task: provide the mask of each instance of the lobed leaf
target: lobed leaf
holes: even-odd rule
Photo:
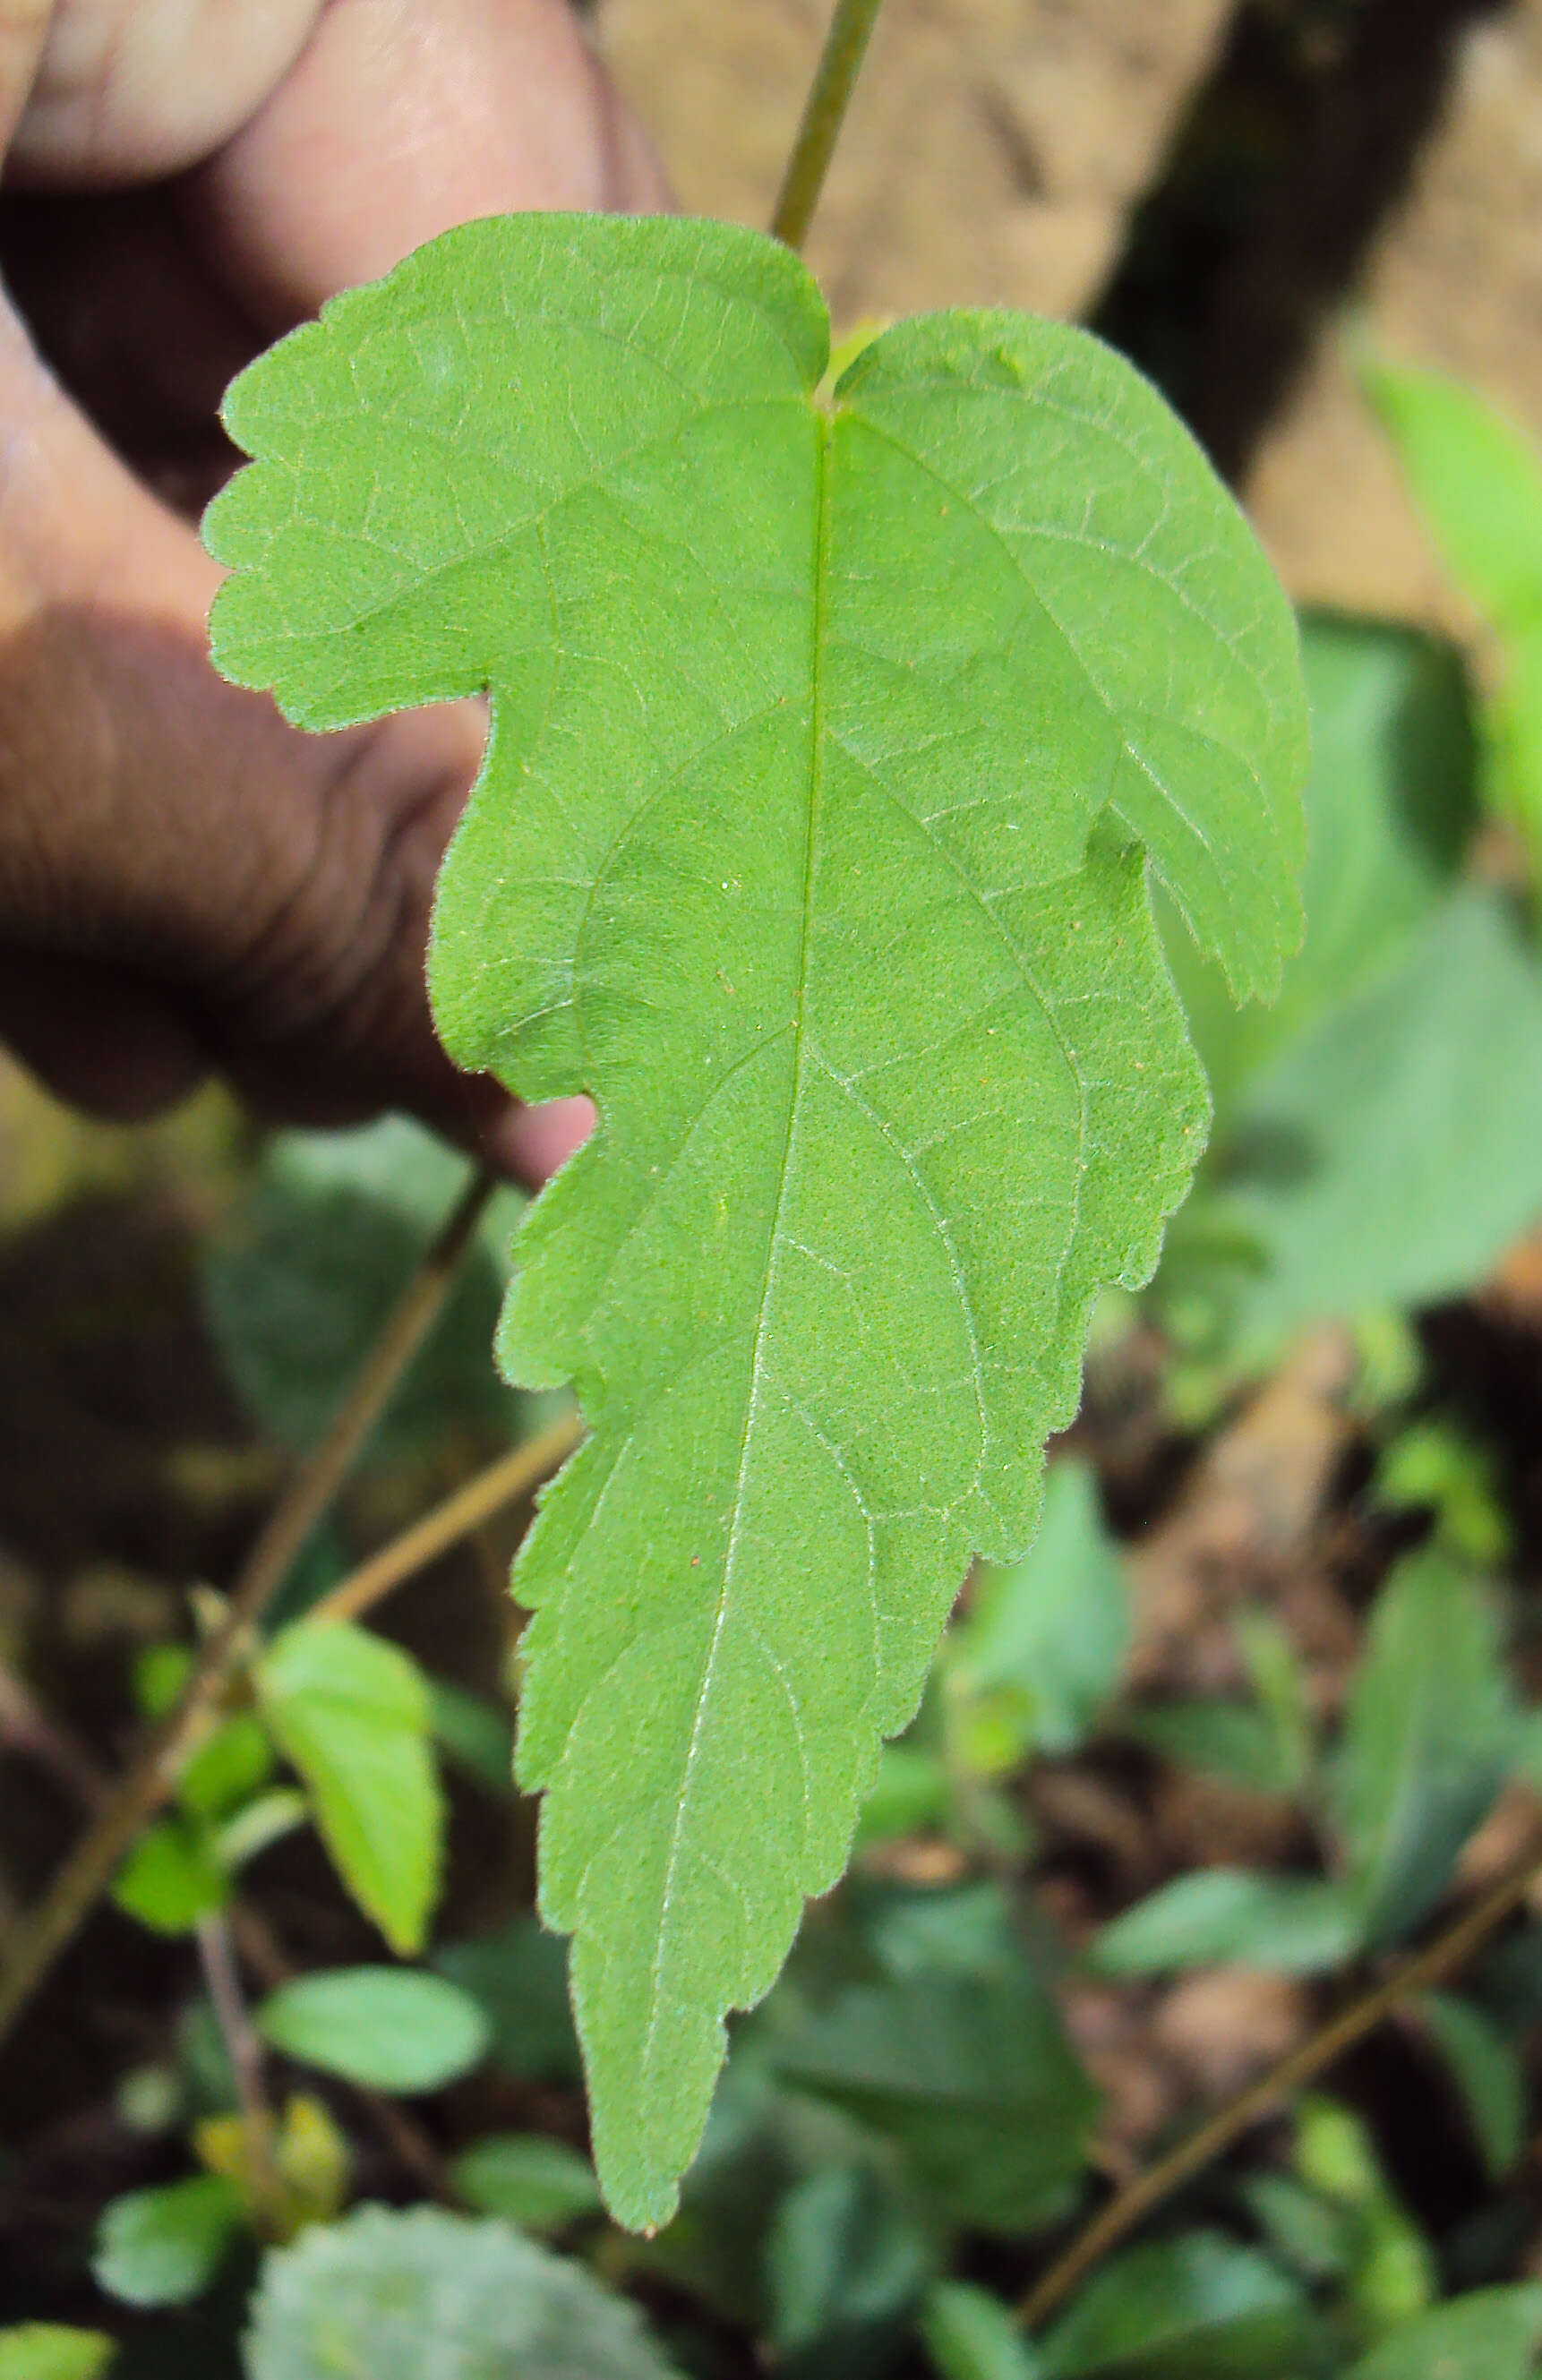
[[[769,1988],[808,1896],[839,1876],[881,1737],[905,1723],[970,1553],[1015,1560],[1032,1535],[1041,1444],[1074,1411],[1088,1304],[1101,1282],[1144,1281],[1204,1138],[1207,1100],[1150,919],[1145,855],[1239,993],[1269,992],[1296,934],[1304,724],[1293,621],[1241,517],[1153,390],[1086,334],[1001,311],[902,322],[867,345],[820,404],[829,325],[814,283],[774,242],[723,225],[542,216],[464,225],[327,310],[242,376],[226,403],[231,435],[254,457],[210,513],[210,550],[235,568],[212,619],[219,665],[316,728],[447,697],[492,693],[490,745],[440,884],[431,990],[450,1053],[531,1099],[590,1091],[601,1125],[523,1225],[500,1348],[512,1380],[577,1388],[591,1435],[546,1499],[516,1573],[532,1621],[518,1761],[523,1782],[543,1790],[541,1910],[577,1937],[572,1968],[602,2185],[621,2220],[662,2223],[700,2134],[730,2010]]]

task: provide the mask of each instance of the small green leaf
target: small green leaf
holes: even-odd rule
[[[1359,1918],[1351,1899],[1334,1884],[1214,1866],[1184,1875],[1135,1904],[1100,1932],[1089,1954],[1091,1965],[1105,1975],[1153,1974],[1212,1963],[1233,1963],[1289,1973],[1312,1973],[1333,1969],[1354,1952],[1359,1939]]]
[[[223,1905],[229,1896],[229,1879],[204,1830],[189,1820],[175,1815],[156,1821],[140,1837],[113,1886],[112,1898],[119,1908],[156,1933],[177,1935],[191,1932],[200,1917]]]
[[[213,1341],[244,1402],[264,1427],[289,1446],[309,1447],[325,1427],[418,1258],[427,1246],[465,1179],[466,1166],[439,1139],[403,1117],[390,1117],[361,1131],[278,1134],[266,1146],[254,1190],[203,1257],[204,1297]],[[380,1462],[439,1442],[455,1422],[506,1431],[516,1406],[487,1361],[505,1272],[494,1252],[511,1236],[520,1202],[507,1191],[460,1269],[443,1313],[372,1438],[370,1452]]]
[[[1010,2237],[1030,2232],[1062,2210],[1081,2176],[1098,2096],[1063,2037],[1052,2003],[1019,1961],[1007,1970],[985,1976],[923,1969],[876,1985],[852,1985],[810,2017],[774,2054],[783,2079],[838,2105],[898,2143],[936,2204],[951,2218]]]
[[[1047,2380],[1276,2380],[1293,2368],[1309,2324],[1306,2304],[1298,2286],[1256,2251],[1237,2245],[1216,2232],[1196,2230],[1170,2240],[1153,2241],[1127,2251],[1096,2272],[1079,2297],[1042,2340],[1040,2350]]]
[[[1346,2380],[1529,2380],[1542,2327],[1542,2286],[1533,2283],[1477,2290],[1440,2306],[1402,2326],[1353,2366]]]
[[[881,333],[820,403],[830,325],[815,284],[784,247],[724,224],[539,214],[461,225],[294,334],[230,391],[225,423],[254,461],[215,501],[205,536],[230,569],[211,624],[219,666],[318,729],[443,698],[492,692],[492,735],[439,885],[430,985],[446,1049],[532,1099],[590,1090],[602,1123],[528,1218],[499,1345],[511,1379],[577,1387],[592,1435],[546,1497],[521,1554],[516,1592],[532,1612],[518,1761],[542,1809],[541,1908],[577,1937],[573,1973],[602,2185],[627,2224],[662,2223],[704,2124],[731,2010],[760,1998],[784,1959],[804,1903],[840,1875],[881,1739],[905,1726],[970,1553],[1012,1562],[1032,1538],[1040,1448],[1075,1408],[1087,1313],[1099,1284],[1147,1279],[1205,1132],[1206,1099],[1150,921],[1147,861],[1243,995],[1269,993],[1295,936],[1305,736],[1293,621],[1242,516],[1149,384],[1087,334],[1003,311],[930,315]]]
[[[1331,1776],[1331,1813],[1349,1856],[1346,1887],[1361,1911],[1365,1939],[1373,1948],[1395,1941],[1418,1923],[1439,1898],[1463,1845],[1487,1813],[1508,1770],[1515,1740],[1514,1711],[1499,1651],[1494,1616],[1481,1584],[1435,1550],[1426,1549],[1399,1562],[1380,1590],[1346,1707],[1343,1739]]]
[[[877,1775],[860,1813],[856,1839],[859,1847],[901,1838],[941,1822],[951,1809],[953,1791],[945,1767],[935,1755],[915,1743],[887,1743],[881,1752]]]
[[[304,1824],[310,1816],[310,1805],[304,1794],[285,1786],[262,1793],[236,1812],[218,1828],[213,1841],[221,1865],[232,1875],[274,1842]]]
[[[28,2324],[0,2330],[0,2380],[101,2380],[115,2352],[116,2342],[103,2334],[46,2324]]]
[[[1262,1714],[1271,1729],[1281,1791],[1297,1791],[1307,1782],[1317,1747],[1305,1672],[1289,1633],[1270,1613],[1260,1609],[1244,1609],[1232,1622],[1232,1634]]]
[[[1095,1475],[1085,1463],[1063,1456],[1048,1470],[1039,1533],[1028,1553],[1011,1569],[983,1569],[968,1610],[949,1636],[949,1673],[977,1694],[1012,1688],[1023,1698],[1023,1752],[1032,1743],[1050,1755],[1070,1752],[1080,1742],[1114,1694],[1132,1633],[1130,1593],[1121,1560],[1101,1517]]]
[[[489,2135],[460,2154],[452,2166],[452,2179],[460,2196],[478,2213],[503,2217],[538,2232],[561,2229],[581,2217],[601,2211],[598,2186],[588,2160],[565,2142],[534,2132]]]
[[[1253,1706],[1215,1697],[1165,1705],[1135,1706],[1126,1714],[1124,1723],[1132,1737],[1175,1763],[1213,1775],[1245,1789],[1262,1793],[1284,1793],[1298,1781],[1298,1772],[1283,1758],[1276,1729]]]
[[[248,2380],[679,2380],[628,2303],[609,2294],[579,2264],[552,2254],[501,2222],[474,2222],[429,2207],[402,2214],[374,2205],[360,2208],[340,2225],[309,2230],[296,2245],[267,2256],[244,2348]]]
[[[967,2282],[945,2281],[935,2285],[925,2301],[920,2325],[923,2341],[939,2380],[1040,2380],[1042,2367],[1008,2307],[986,2290]]]
[[[301,2063],[383,2092],[411,2094],[436,2090],[477,2066],[488,2051],[492,2027],[472,1997],[439,1976],[410,1969],[362,1967],[311,1974],[277,1987],[256,2010],[257,2027],[273,2046]]]
[[[497,1934],[447,1946],[434,1954],[433,1967],[479,2001],[492,2026],[492,2056],[504,2071],[516,2079],[570,2084],[580,2080],[581,2068],[568,1994],[566,1942],[549,1932],[532,1915],[519,1918]]]
[[[266,1782],[273,1766],[273,1747],[261,1724],[251,1712],[240,1712],[227,1719],[199,1745],[176,1779],[177,1802],[192,1815],[212,1819],[229,1812],[236,1803],[245,1801]]]
[[[509,1712],[438,1677],[429,1678],[433,1734],[440,1745],[467,1774],[497,1798],[508,1799],[514,1796],[513,1756],[514,1730]]]
[[[1475,2003],[1452,1994],[1433,1992],[1423,1995],[1417,2004],[1431,2039],[1458,2089],[1488,2178],[1497,2183],[1516,2165],[1524,2147],[1527,2101],[1525,2079],[1517,2051]]]
[[[138,2191],[111,2201],[101,2218],[91,2268],[98,2284],[108,2295],[138,2306],[185,2305],[200,2295],[212,2278],[243,2219],[239,2191],[223,2176],[202,2175],[159,2188]]]
[[[1283,1335],[1325,1316],[1353,1316],[1369,1307],[1432,1302],[1475,1283],[1542,1208],[1542,968],[1500,899],[1474,884],[1444,903],[1398,961],[1252,1078],[1237,1103],[1202,1202],[1208,1230],[1251,1247],[1252,1263],[1226,1276],[1227,1331],[1238,1362],[1269,1356]]]
[[[766,2248],[771,2346],[780,2362],[798,2357],[800,2350],[821,2350],[820,2361],[872,2360],[871,2333],[891,2326],[913,2306],[935,2268],[935,2248],[911,2209],[869,2167],[832,2165],[807,2175],[787,2190],[777,2207]]]
[[[299,1621],[277,1637],[255,1668],[255,1681],[267,1724],[310,1789],[321,1834],[345,1883],[395,1950],[406,1955],[421,1948],[439,1890],[444,1810],[431,1751],[431,1706],[427,1682],[417,1664],[401,1649],[354,1625]]]
[[[1269,1007],[1235,1008],[1219,969],[1197,959],[1191,938],[1171,918],[1164,933],[1188,1020],[1206,1066],[1219,1116],[1219,1156],[1238,1096],[1259,1069],[1389,970],[1458,879],[1477,815],[1474,738],[1462,662],[1449,647],[1399,627],[1307,613],[1302,624],[1302,654],[1312,723],[1312,762],[1305,796],[1309,832],[1302,891],[1307,929],[1300,950],[1286,962],[1280,999]]]

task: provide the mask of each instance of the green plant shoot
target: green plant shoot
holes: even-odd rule
[[[488,753],[440,883],[430,984],[445,1046],[530,1100],[588,1090],[601,1120],[523,1224],[499,1347],[511,1380],[576,1386],[590,1434],[546,1499],[516,1572],[531,1620],[517,1768],[543,1792],[541,1911],[576,1938],[572,1976],[605,2197],[625,2224],[662,2224],[698,2141],[723,2047],[723,2019],[773,1982],[808,1897],[836,1881],[883,1737],[906,1723],[970,1555],[1014,1560],[1033,1534],[1043,1440],[1075,1411],[1088,1305],[1100,1283],[1145,1281],[1204,1141],[1208,1099],[1148,913],[1147,862],[1240,995],[1269,995],[1296,938],[1305,726],[1293,618],[1245,524],[1182,428],[1136,373],[1087,334],[1002,310],[905,321],[868,344],[821,403],[830,327],[817,286],[792,254],[759,234],[710,223],[546,215],[484,221],[451,232],[285,340],[232,387],[226,425],[251,457],[209,514],[209,549],[233,569],[212,621],[218,665],[315,730],[454,696],[491,695]]]

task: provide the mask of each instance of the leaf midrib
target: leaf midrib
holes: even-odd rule
[[[829,571],[830,419],[816,409],[816,475],[813,587],[810,614],[808,792],[797,988],[794,1021],[795,1050],[787,1127],[767,1245],[765,1274],[750,1357],[749,1382],[736,1467],[735,1505],[712,1627],[682,1772],[661,1900],[661,1921],[650,1973],[650,2010],[641,2057],[644,2068],[650,2066],[660,2017],[659,1978],[668,1934],[675,1877],[686,1833],[692,1774],[698,1758],[728,1613],[746,1499],[746,1475],[764,1375],[763,1348],[778,1269],[778,1259],[807,1051],[807,1014],[819,820],[823,786],[825,615]]]

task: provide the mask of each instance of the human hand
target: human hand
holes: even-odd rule
[[[235,459],[217,425],[216,404],[233,372],[337,288],[369,278],[450,224],[491,212],[546,206],[643,211],[667,202],[656,164],[590,56],[566,0],[14,0],[0,8],[0,1038],[71,1102],[120,1121],[153,1113],[217,1069],[266,1116],[312,1123],[358,1120],[389,1105],[415,1112],[504,1170],[537,1181],[583,1136],[587,1102],[520,1111],[490,1079],[458,1075],[433,1038],[422,964],[434,875],[481,750],[482,707],[455,704],[319,738],[287,728],[266,698],[227,687],[206,659],[206,615],[217,578],[192,523]]]

